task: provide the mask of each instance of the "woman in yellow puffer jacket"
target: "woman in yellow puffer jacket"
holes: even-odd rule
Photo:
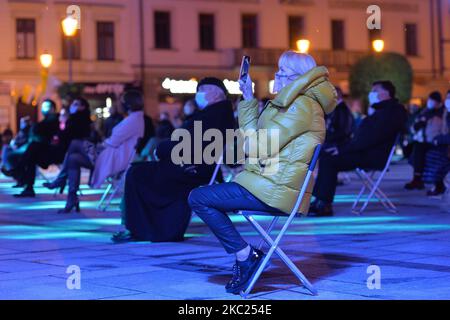
[[[227,213],[239,210],[266,211],[281,211],[287,213],[292,210],[302,182],[305,178],[308,166],[316,146],[325,140],[325,127],[324,114],[332,113],[336,104],[336,91],[328,79],[328,70],[321,66],[317,67],[315,61],[310,55],[287,51],[279,58],[279,71],[275,74],[274,91],[278,92],[275,98],[267,103],[261,114],[258,113],[258,103],[252,92],[252,82],[249,76],[245,82],[240,82],[243,98],[238,107],[239,126],[247,141],[245,170],[232,182],[197,188],[190,193],[189,202],[192,209],[210,228],[222,244],[227,252],[236,255],[236,263],[233,268],[233,277],[226,287],[227,292],[237,294],[246,288],[251,277],[263,258],[264,253],[248,245],[234,227]],[[312,187],[311,184],[300,209],[301,213],[307,213]],[[260,137],[267,132],[266,138]]]

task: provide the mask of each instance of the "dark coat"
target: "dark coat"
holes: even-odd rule
[[[191,210],[187,202],[187,198],[191,190],[197,187],[208,183],[214,171],[215,164],[202,164],[196,165],[196,172],[185,172],[185,168],[173,163],[171,159],[171,151],[178,142],[164,141],[157,148],[158,162],[142,162],[134,164],[127,172],[125,185],[123,221],[126,227],[136,238],[155,242],[176,241],[182,241],[191,216]],[[181,127],[191,133],[191,143],[194,144],[194,121],[202,121],[202,134],[207,130],[212,128],[219,129],[224,138],[226,129],[233,129],[234,120],[231,102],[224,101],[207,107],[198,113]],[[203,144],[202,150],[209,142]]]
[[[91,126],[90,111],[87,109],[70,115],[68,120],[67,120],[65,129],[60,132],[60,145],[63,150],[67,150],[72,140],[81,140],[88,139],[91,135]]]
[[[209,129],[219,129],[225,139],[225,129],[234,129],[234,119],[231,102],[227,100],[208,106],[204,109],[195,113],[186,121],[180,129],[184,129],[188,131],[192,139],[191,148],[191,158],[190,163],[194,165],[195,159],[194,139],[202,139],[202,137],[195,137],[194,128],[195,123],[198,122],[202,124],[202,135]],[[169,167],[172,167],[167,171],[175,175],[173,178],[182,181],[187,179],[190,183],[193,179],[200,184],[208,182],[214,170],[214,166],[209,165],[203,162],[200,164],[195,164],[197,173],[194,175],[184,173],[184,169],[178,165],[174,165],[171,158],[172,149],[180,142],[176,141],[165,140],[157,148],[157,157]],[[202,141],[202,150],[212,142]]]
[[[390,152],[395,142],[397,136],[404,131],[407,115],[406,109],[395,99],[389,99],[373,105],[375,113],[365,118],[362,122],[351,141],[339,149],[339,153],[351,153],[353,152],[360,153],[363,164],[368,168],[374,168],[379,169],[384,167]]]
[[[334,111],[330,114],[326,116],[326,136],[324,144],[327,145],[341,145],[349,141],[351,137],[353,126],[354,119],[352,114],[345,102],[340,102],[336,107]]]
[[[59,127],[59,123],[58,114],[48,114],[43,120],[39,122],[32,126],[31,130],[30,141],[35,142],[46,144],[50,144],[54,136],[58,135]]]

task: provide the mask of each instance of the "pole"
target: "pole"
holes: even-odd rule
[[[68,58],[68,83],[71,84],[72,84],[72,45],[70,37],[67,37]]]

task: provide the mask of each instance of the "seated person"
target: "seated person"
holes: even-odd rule
[[[255,134],[248,136],[246,146],[249,161],[245,164],[245,170],[238,175],[233,182],[212,185],[198,188],[192,191],[189,197],[189,203],[192,209],[209,227],[228,253],[236,256],[232,279],[225,287],[227,292],[237,294],[248,286],[249,280],[263,259],[263,252],[250,246],[242,237],[233,225],[227,213],[239,210],[270,211],[290,213],[300,192],[299,187],[307,173],[307,168],[316,146],[325,140],[325,127],[324,114],[332,112],[336,104],[336,93],[328,78],[328,70],[322,66],[317,67],[315,61],[310,55],[287,51],[279,58],[279,70],[275,75],[274,91],[278,92],[275,98],[268,103],[259,116],[258,101],[253,97],[251,80],[249,75],[245,82],[239,81],[244,100],[239,103],[238,110],[239,127],[244,133],[253,131]],[[307,212],[310,194],[308,191],[301,206],[300,212]],[[272,149],[272,134],[279,139],[279,148]],[[259,139],[259,135],[271,130],[270,135]],[[262,148],[268,151],[261,154]]]
[[[14,139],[11,140],[10,144],[4,146],[2,150],[2,154],[1,159],[3,159],[1,166],[3,170],[7,171],[12,169],[16,167],[21,155],[22,155],[28,142],[31,128],[31,124],[30,117],[27,116],[20,119],[19,131]],[[20,188],[24,186],[23,182],[21,181],[20,177],[17,177],[17,184],[12,188]]]
[[[325,116],[326,126],[326,134],[325,141],[322,147],[324,151],[332,147],[338,147],[348,142],[351,138],[353,126],[353,116],[349,108],[343,99],[343,92],[339,87],[335,87],[337,94],[337,105],[333,112]]]
[[[404,125],[407,117],[405,108],[399,103],[395,97],[395,86],[389,81],[378,81],[373,83],[372,90],[369,95],[369,102],[371,106],[375,111],[363,120],[351,141],[343,146],[327,150],[327,154],[323,155],[319,161],[319,168],[313,193],[316,199],[311,205],[309,216],[333,216],[332,205],[336,189],[338,172],[353,170],[357,168],[372,169],[379,169],[384,168],[390,152],[395,142],[397,135],[403,131]]]
[[[34,185],[36,174],[36,166],[40,166],[43,168],[47,168],[49,164],[54,163],[53,153],[50,151],[53,138],[57,135],[59,127],[58,115],[56,112],[56,105],[52,100],[46,99],[41,103],[41,112],[44,118],[44,119],[32,127],[29,140],[27,144],[23,146],[23,150],[20,150],[21,153],[18,161],[16,167],[10,170],[11,175],[18,181],[22,182],[24,186],[24,190],[20,193],[13,196],[20,198],[27,197],[35,197]],[[16,156],[13,151],[9,157],[14,157]]]
[[[59,213],[69,213],[74,209],[80,211],[77,193],[79,189],[81,170],[82,167],[93,170],[90,185],[95,188],[99,188],[106,178],[112,175],[117,174],[125,170],[128,166],[130,162],[138,141],[144,134],[144,125],[143,98],[141,93],[134,90],[129,90],[123,96],[121,101],[126,111],[130,115],[113,128],[111,136],[103,142],[103,145],[97,146],[86,140],[73,140],[70,145],[64,163],[62,171],[68,173],[64,176],[58,176],[57,181],[68,179],[69,190],[65,208],[57,212]]]
[[[166,140],[157,145],[156,154],[159,161],[153,162],[142,162],[133,164],[128,171],[126,177],[123,207],[123,221],[126,231],[119,232],[113,235],[113,242],[142,241],[163,242],[182,241],[191,216],[191,211],[187,202],[189,192],[197,186],[207,184],[211,178],[215,168],[215,164],[207,164],[202,160],[200,165],[191,160],[195,153],[191,151],[190,164],[177,164],[172,158],[172,150],[181,142]],[[185,132],[189,134],[191,141],[187,145],[194,151],[197,146],[194,139],[202,139],[203,133],[210,129],[216,129],[225,137],[226,129],[233,129],[233,117],[232,104],[227,98],[227,91],[222,81],[215,78],[204,78],[198,84],[196,96],[196,102],[200,109],[193,117],[175,132]],[[199,140],[198,146],[202,152],[210,142]],[[201,125],[201,130],[196,129]]]
[[[441,130],[441,134],[438,135],[433,139],[432,148],[427,154],[426,161],[425,171],[427,180],[434,183],[433,189],[427,191],[427,196],[437,196],[445,193],[447,189],[444,182],[445,177],[450,169],[450,91],[449,89],[445,102],[445,110],[443,114],[443,125]]]
[[[57,178],[52,182],[46,182],[42,185],[49,189],[59,188],[61,193],[63,193],[67,180],[67,154],[72,141],[90,140],[91,134],[91,128],[92,122],[90,118],[90,105],[86,99],[80,97],[73,99],[73,100],[69,107],[68,115],[66,109],[62,109],[60,115],[60,124],[58,134],[55,143],[51,145],[51,151],[59,161],[55,163],[63,163],[63,164]]]
[[[434,138],[442,133],[443,123],[443,113],[445,108],[442,105],[442,95],[436,91],[429,95],[426,108],[419,114],[413,126],[414,132],[415,132],[414,139],[415,140],[409,160],[414,170],[412,181],[405,184],[404,188],[408,190],[412,190],[416,189],[420,190],[425,188],[423,176],[426,163],[425,162],[427,152],[433,147],[433,142]]]

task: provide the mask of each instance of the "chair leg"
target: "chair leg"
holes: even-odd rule
[[[101,198],[97,207],[98,210],[101,210],[102,207],[104,202],[110,191],[112,187],[112,185],[113,184],[109,183]]]
[[[102,211],[106,211],[110,205],[110,204],[112,200],[115,196],[119,188],[118,186],[114,186],[113,190],[108,198],[108,201],[107,199],[106,203],[103,208]]]
[[[270,233],[271,233],[273,228],[276,224],[279,218],[277,215],[276,217],[274,217],[271,223],[267,229],[266,232],[270,237]],[[260,249],[262,248],[265,242],[264,239],[262,239],[259,244],[257,248]]]
[[[384,176],[385,171],[384,173],[383,171],[375,182],[372,180],[373,174],[372,177],[368,176],[365,172],[362,172],[365,178],[365,180],[368,185],[370,192],[366,200],[363,205],[359,211],[359,213],[362,213],[365,209],[373,196],[376,195],[379,200],[384,207],[389,211],[395,210],[390,206],[392,206],[396,207],[389,201],[387,197],[379,188],[379,186]]]
[[[303,274],[287,256],[278,246],[278,244],[291,221],[287,221],[274,242],[272,238],[271,238],[256,220],[251,216],[247,216],[243,215],[255,228],[263,237],[267,243],[271,246],[265,258],[253,277],[248,287],[242,294],[243,297],[246,298],[253,288],[256,282],[259,278],[264,269],[274,252],[278,253],[277,254],[288,267],[300,281],[313,295],[317,295],[317,291],[314,287]]]

